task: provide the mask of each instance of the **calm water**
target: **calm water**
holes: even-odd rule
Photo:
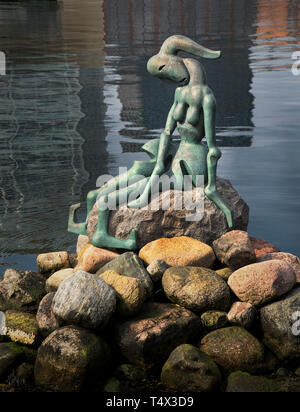
[[[300,227],[300,176],[299,95],[300,77],[291,75],[292,53],[300,49],[300,2],[296,0],[87,0],[56,1],[0,2],[0,49],[7,54],[7,75],[0,78],[0,275],[6,267],[35,268],[35,253],[59,250],[74,250],[76,237],[66,231],[69,205],[84,200],[88,191],[94,188],[97,177],[102,174],[116,174],[119,166],[130,166],[134,158],[143,158],[140,147],[147,139],[159,136],[172,101],[174,87],[151,77],[146,71],[146,60],[156,52],[165,38],[173,34],[184,34],[209,47],[223,50],[223,58],[218,61],[205,61],[210,83],[218,100],[217,135],[223,153],[218,175],[230,179],[251,207],[250,233],[275,243],[283,250],[300,255],[299,231]]]

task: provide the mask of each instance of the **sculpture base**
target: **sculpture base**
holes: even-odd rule
[[[176,190],[160,193],[157,199],[152,200],[147,207],[140,209],[135,209],[121,208],[110,213],[109,234],[115,237],[123,239],[127,239],[132,229],[138,230],[138,248],[141,248],[148,243],[152,241],[163,237],[188,236],[199,240],[205,243],[210,244],[229,230],[224,214],[217,206],[204,195],[204,190],[200,188],[197,189],[193,188],[193,196],[198,190],[198,197],[204,197],[204,205],[203,216],[197,221],[190,221],[188,217],[196,212],[182,208],[182,210],[175,210],[178,200],[183,198],[183,192]],[[234,229],[243,230],[247,230],[249,215],[249,207],[234,188],[228,180],[217,178],[217,188],[221,196],[233,211],[235,223]],[[97,205],[95,205],[90,215],[88,223],[88,232],[89,240],[91,241],[96,228],[98,217]],[[162,205],[167,204],[168,197],[171,197],[170,207],[166,210],[157,207],[158,204]]]

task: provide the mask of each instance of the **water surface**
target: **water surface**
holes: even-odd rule
[[[219,168],[219,175],[230,179],[250,206],[251,214],[249,229],[251,234],[267,239],[286,251],[300,255],[299,229],[300,225],[300,185],[299,92],[300,78],[291,74],[292,53],[300,49],[300,2],[293,0],[96,0],[67,0],[61,1],[0,2],[0,49],[7,54],[7,75],[0,78],[0,274],[8,267],[35,269],[36,253],[59,250],[74,250],[76,237],[66,231],[69,205],[85,200],[87,192],[95,187],[97,176],[104,174],[117,174],[119,166],[130,166],[133,160],[144,157],[140,150],[142,143],[160,135],[172,102],[174,87],[149,76],[146,71],[146,60],[157,51],[166,37],[173,34],[185,34],[207,47],[223,50],[223,59],[216,61],[204,61],[210,84],[218,100],[217,138],[223,153]]]

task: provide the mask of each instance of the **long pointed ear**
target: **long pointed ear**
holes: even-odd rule
[[[192,40],[187,37],[179,35],[174,35],[165,40],[161,48],[160,53],[163,54],[176,56],[179,51],[183,51],[191,54],[196,56],[203,57],[209,59],[216,59],[221,57],[221,51],[214,51],[204,47],[198,44]]]

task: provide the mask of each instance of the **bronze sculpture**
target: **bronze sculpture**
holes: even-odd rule
[[[216,185],[217,164],[222,154],[216,145],[215,128],[216,100],[207,83],[206,73],[202,65],[196,59],[179,57],[177,52],[182,51],[193,55],[211,59],[218,59],[222,52],[210,50],[199,45],[192,40],[184,36],[175,35],[167,39],[163,44],[158,54],[150,58],[147,65],[148,72],[156,77],[173,81],[180,84],[175,93],[174,102],[170,110],[164,131],[158,139],[147,142],[142,148],[151,156],[149,161],[135,161],[132,167],[127,173],[117,176],[102,187],[89,193],[87,199],[87,217],[84,223],[74,223],[75,213],[81,204],[71,206],[70,211],[68,230],[73,233],[87,235],[87,224],[89,215],[96,202],[106,199],[112,192],[116,193],[118,201],[125,196],[129,208],[134,208],[142,207],[148,204],[151,188],[157,176],[164,174],[176,177],[176,188],[183,187],[185,174],[191,176],[192,182],[196,185],[196,176],[203,175],[206,186],[205,191],[206,196],[222,210],[226,217],[229,228],[233,228],[233,213],[217,192]],[[108,235],[109,209],[98,208],[98,225],[92,240],[94,246],[126,249],[133,250],[137,248],[136,230],[132,231],[128,239],[118,239]],[[143,191],[141,195],[136,201],[128,202],[130,194],[138,189]],[[177,127],[181,140],[179,144],[171,141],[171,136]],[[137,175],[147,178],[130,184]],[[208,150],[202,141],[206,137]]]

